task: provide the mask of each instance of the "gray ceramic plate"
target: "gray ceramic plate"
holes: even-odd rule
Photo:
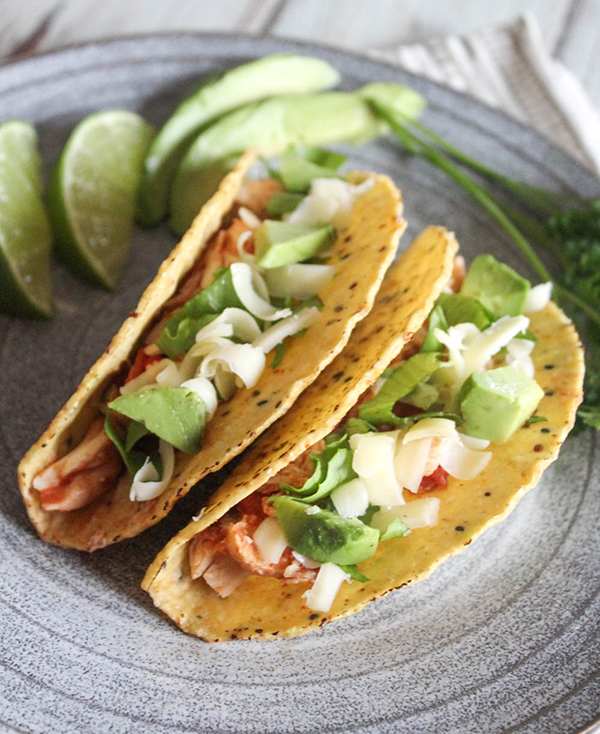
[[[198,494],[180,505],[167,520],[141,537],[90,556],[46,546],[36,538],[20,502],[15,477],[18,460],[64,402],[137,299],[174,241],[165,228],[136,234],[133,264],[118,294],[112,296],[78,283],[59,267],[55,271],[58,317],[49,324],[0,319],[0,718],[8,732],[95,732],[406,732],[427,734],[481,732],[573,733],[592,723],[600,714],[600,492],[596,444],[591,433],[566,442],[559,460],[507,520],[423,582],[372,604],[364,612],[311,635],[291,641],[234,643],[212,646],[184,636],[156,611],[138,585],[146,567],[167,539],[187,521],[201,499]],[[73,48],[0,68],[0,119],[20,118],[37,124],[45,160],[52,165],[73,125],[89,112],[114,107],[133,108],[159,124],[204,74],[265,54],[289,49],[321,55],[343,71],[347,89],[372,80],[405,80],[425,94],[430,103],[426,121],[467,150],[516,177],[589,195],[598,193],[598,181],[541,137],[481,105],[385,65],[336,51],[265,39],[186,35],[125,40]],[[353,152],[353,163],[390,173],[404,190],[412,235],[427,223],[441,223],[456,231],[467,257],[486,249],[526,271],[506,239],[470,200],[427,165],[401,157],[392,141],[383,140]]]

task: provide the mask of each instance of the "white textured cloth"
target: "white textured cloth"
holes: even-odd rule
[[[486,103],[501,110],[536,129],[596,172],[600,173],[600,116],[579,81],[559,62],[551,58],[545,47],[538,24],[532,15],[527,14],[508,27],[481,30],[464,37],[452,36],[423,43],[406,45],[392,49],[372,51],[372,55],[384,60],[396,63],[405,69],[474,96]]]

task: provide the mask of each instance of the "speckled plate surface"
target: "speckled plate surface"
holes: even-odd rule
[[[34,733],[224,732],[281,733],[361,732],[573,734],[591,725],[600,715],[600,464],[596,457],[598,446],[591,433],[567,441],[558,460],[510,517],[423,582],[380,600],[356,616],[297,640],[210,646],[184,636],[159,614],[138,586],[146,567],[167,539],[188,520],[201,499],[200,491],[183,501],[167,520],[138,538],[89,556],[48,546],[37,539],[20,502],[15,476],[18,459],[45,427],[115,331],[174,242],[166,228],[136,233],[131,267],[118,294],[109,295],[79,283],[58,266],[55,270],[57,317],[49,324],[0,319],[0,730]],[[333,50],[280,41],[229,36],[180,35],[122,40],[69,49],[0,68],[0,120],[25,119],[38,126],[44,158],[50,167],[74,124],[89,112],[120,106],[138,111],[159,124],[204,74],[282,49],[319,54],[342,70],[346,89],[373,80],[404,80],[425,94],[430,103],[426,122],[468,151],[515,176],[540,184],[598,196],[599,183],[577,164],[533,132],[472,101],[383,64]],[[472,201],[426,164],[401,157],[392,141],[382,140],[352,152],[352,164],[389,173],[404,190],[411,235],[430,222],[454,229],[467,257],[486,250],[528,272],[508,242]]]

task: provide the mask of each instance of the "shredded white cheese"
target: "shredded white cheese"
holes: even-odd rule
[[[261,221],[256,214],[246,207],[240,206],[238,210],[238,214],[240,218],[245,224],[253,229],[257,228],[261,225]]]
[[[534,341],[521,338],[516,338],[508,342],[506,360],[507,365],[512,366],[521,371],[529,378],[533,380],[535,373],[535,368],[531,356],[534,346]]]
[[[394,464],[396,476],[401,486],[414,493],[418,491],[427,467],[432,445],[433,438],[423,438],[407,443],[400,443],[397,450]]]
[[[525,314],[541,311],[547,305],[551,298],[553,285],[551,282],[545,282],[537,285],[531,288],[527,295],[523,310]]]
[[[383,506],[392,506],[403,504],[402,488],[396,477],[394,466],[394,458],[396,447],[396,442],[399,431],[387,433],[356,434],[350,437],[350,445],[354,452],[352,467],[364,484],[371,504]]]
[[[286,338],[316,323],[320,317],[320,312],[318,308],[314,307],[309,307],[278,322],[268,329],[252,342],[252,346],[261,350],[266,354]]]
[[[176,365],[173,361],[169,360],[167,366],[160,372],[156,376],[156,382],[159,387],[164,388],[176,388],[180,386],[182,382],[182,377]]]
[[[143,465],[134,476],[130,489],[130,501],[146,501],[160,496],[169,484],[174,470],[174,447],[161,439],[159,442],[159,451],[162,462],[162,477],[159,476],[158,472],[148,457]]]
[[[443,454],[441,458],[440,464],[445,471],[451,476],[460,480],[470,480],[483,471],[491,459],[493,452],[477,451],[457,443],[453,443]]]
[[[385,532],[389,526],[395,519],[399,518],[406,524],[409,529],[417,529],[425,527],[437,525],[438,521],[440,502],[439,498],[433,497],[426,497],[411,501],[400,507],[378,511],[374,515],[371,522],[371,526],[380,530],[381,534]]]
[[[364,514],[367,510],[369,503],[369,497],[365,486],[360,479],[354,479],[338,487],[331,493],[330,497],[336,510],[341,517],[348,518],[358,517]]]
[[[436,438],[434,437],[447,438],[454,441],[459,440],[454,421],[449,419],[441,418],[427,418],[415,422],[411,428],[406,433],[403,438],[403,443],[407,443],[424,438]]]
[[[120,389],[120,395],[128,395],[151,385],[155,384],[157,374],[166,368],[170,361],[167,359],[163,359],[148,366],[145,371],[125,384]]]
[[[286,220],[292,223],[298,223],[313,224],[329,222],[338,230],[343,229],[348,226],[352,210],[357,199],[371,189],[374,184],[374,178],[368,178],[360,184],[355,185],[338,178],[317,178],[312,181],[308,195],[303,199],[295,210],[287,216]]]
[[[277,309],[268,303],[257,291],[268,292],[264,281],[259,274],[246,263],[236,261],[230,267],[232,282],[237,295],[244,306],[250,313],[258,318],[269,321],[274,321],[291,315],[291,309]]]
[[[236,386],[253,387],[258,381],[265,366],[266,357],[262,350],[247,344],[238,344],[230,343],[210,353],[203,361],[200,367],[200,375],[207,378],[214,378],[218,390],[225,399],[231,397]],[[224,373],[230,374],[227,378]],[[230,376],[234,376],[233,382]]]
[[[204,403],[208,420],[212,419],[217,407],[218,399],[216,390],[212,383],[205,377],[197,377],[186,381],[180,386],[190,389],[201,397]]]
[[[305,603],[307,607],[316,611],[327,612],[330,610],[334,600],[343,582],[349,580],[350,576],[343,571],[340,567],[332,563],[325,563],[320,568],[313,586],[310,590],[306,591],[303,595],[306,599]]]
[[[253,541],[263,559],[268,563],[277,564],[287,546],[287,542],[278,521],[275,517],[268,517],[260,523],[253,536]]]

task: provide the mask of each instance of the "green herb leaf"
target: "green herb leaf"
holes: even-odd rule
[[[271,364],[271,368],[275,369],[278,367],[282,360],[285,352],[286,346],[284,342],[280,342],[280,343],[276,345],[274,349],[275,353],[274,357]]]
[[[529,425],[541,422],[547,422],[548,419],[546,417],[533,415],[526,421],[524,425]]]
[[[366,582],[371,579],[361,572],[355,564],[353,565],[340,565],[340,568],[346,573],[354,580],[361,582]]]
[[[407,526],[401,518],[397,517],[388,525],[386,530],[380,537],[380,541],[390,540],[390,539],[398,537],[403,537],[406,533],[408,529]]]

